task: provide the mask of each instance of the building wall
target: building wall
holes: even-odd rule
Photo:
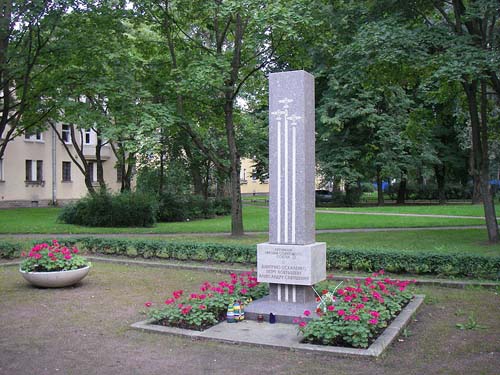
[[[22,136],[17,137],[7,145],[2,166],[0,186],[0,207],[18,207],[49,206],[54,200],[59,204],[78,199],[86,195],[87,191],[83,175],[70,157],[60,140],[55,137],[55,133],[51,128],[43,132],[40,141],[34,136],[29,140]],[[108,144],[102,149],[103,159],[104,179],[111,190],[118,191],[120,187],[115,167],[117,160]],[[37,160],[42,160],[42,181],[32,182],[26,181],[26,160],[33,160],[35,165]],[[91,134],[91,144],[84,146],[86,159],[90,161],[95,160],[95,134]],[[62,181],[63,167],[63,161],[71,163],[71,181]],[[77,160],[79,160],[73,146],[68,144],[69,150],[73,152]]]
[[[241,158],[240,177],[240,186],[242,195],[261,194],[269,194],[269,185],[267,181],[263,183],[254,177],[254,161],[251,159]]]

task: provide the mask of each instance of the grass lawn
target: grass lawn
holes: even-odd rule
[[[476,288],[454,289],[435,287],[419,287],[414,291],[426,294],[426,301],[402,335],[381,358],[374,360],[336,357],[245,345],[234,345],[153,334],[130,329],[130,324],[143,319],[144,302],[149,301],[160,305],[176,288],[194,292],[202,282],[227,279],[228,275],[207,272],[108,264],[96,262],[90,274],[77,287],[58,289],[41,289],[30,287],[19,275],[16,267],[0,267],[0,299],[5,302],[0,310],[0,374],[94,374],[121,375],[137,373],[144,374],[287,374],[295,375],[352,374],[496,374],[500,365],[499,347],[500,327],[500,301],[496,291]],[[486,329],[458,329],[455,324],[465,324],[470,317]]]
[[[387,232],[325,233],[317,234],[316,239],[334,247],[358,249],[382,249],[398,251],[417,251],[439,253],[459,253],[492,256],[500,256],[500,244],[492,245],[487,244],[487,235],[486,230],[476,229],[461,229],[463,230],[423,231]]]
[[[0,233],[69,233],[73,234],[80,233],[158,233],[217,233],[230,231],[230,216],[220,217],[208,220],[200,220],[177,223],[158,223],[155,227],[149,228],[94,228],[58,223],[56,221],[60,208],[25,208],[21,209],[0,210]],[[316,217],[316,229],[362,228],[419,227],[459,226],[474,225],[484,225],[484,220],[480,218],[473,219],[440,218],[363,215],[353,215],[318,213]],[[245,231],[268,231],[268,208],[246,206],[244,210],[244,221]]]

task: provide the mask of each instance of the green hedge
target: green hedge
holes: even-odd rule
[[[332,248],[327,248],[327,268],[333,268],[343,270],[366,271],[372,272],[382,269],[394,273],[428,274],[448,276],[495,279],[496,280],[500,279],[500,257],[490,257],[475,255],[466,255],[458,253],[452,254],[453,253],[442,254],[423,252],[397,252],[385,250],[356,250]]]
[[[99,254],[123,255],[131,257],[153,258],[153,257],[165,259],[203,261],[237,263],[256,263],[256,252],[255,247],[231,245],[169,242],[161,240],[139,240],[119,239],[97,238],[82,238],[80,249],[90,253]]]
[[[352,250],[329,247],[326,255],[327,269],[364,271],[371,272],[383,269],[389,272],[396,273],[426,274],[448,276],[495,279],[500,279],[500,257],[474,256],[476,255],[399,252],[383,250]],[[155,258],[202,261],[241,263],[256,263],[256,246],[248,246],[196,243],[188,243],[170,242],[162,240],[140,240],[97,238],[84,238],[80,240],[82,250],[97,254],[104,254],[123,255],[132,257]]]
[[[19,257],[22,251],[22,247],[20,244],[7,242],[0,242],[0,258],[10,259],[11,258]]]

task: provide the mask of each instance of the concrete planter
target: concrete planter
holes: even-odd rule
[[[88,273],[90,269],[90,266],[86,266],[86,267],[74,270],[65,271],[45,272],[28,272],[20,270],[20,272],[25,279],[31,284],[35,286],[49,288],[56,288],[69,286],[75,284],[84,278]]]

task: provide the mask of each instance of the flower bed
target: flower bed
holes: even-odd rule
[[[177,290],[172,293],[172,297],[167,298],[164,302],[165,306],[158,308],[154,308],[152,302],[146,302],[145,306],[149,309],[147,313],[148,317],[154,320],[156,324],[168,326],[201,331],[210,327],[225,319],[227,310],[229,305],[238,302],[245,304],[256,298],[260,298],[268,293],[267,285],[258,283],[256,277],[252,276],[252,272],[246,272],[239,275],[232,273],[230,281],[221,281],[215,284],[204,282],[199,289],[199,293],[188,293],[183,290]]]
[[[367,348],[411,300],[413,296],[407,288],[411,281],[394,280],[386,278],[382,280],[375,280],[371,277],[359,280],[353,285],[344,286],[340,288],[329,283],[320,284],[321,295],[318,299],[318,307],[316,311],[317,319],[311,319],[312,311],[305,310],[303,316],[294,320],[298,325],[298,330],[303,336],[303,342],[316,344],[360,348]],[[384,272],[373,273],[374,277],[382,276]]]

